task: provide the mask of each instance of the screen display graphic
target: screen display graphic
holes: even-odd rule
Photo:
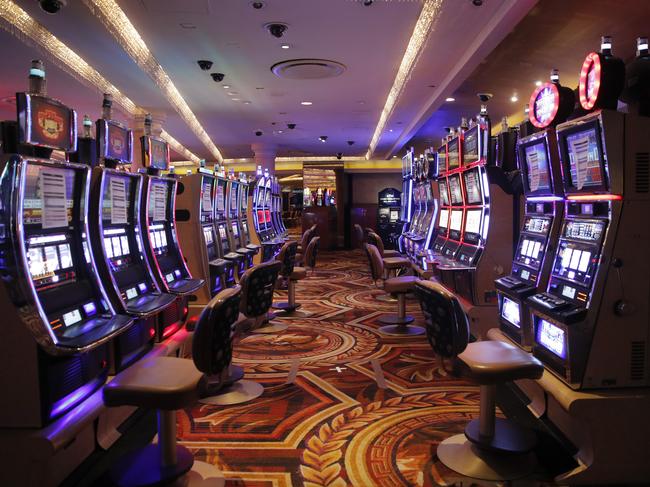
[[[550,175],[549,166],[546,149],[546,146],[543,142],[525,147],[526,174],[529,192],[533,192],[550,189]]]

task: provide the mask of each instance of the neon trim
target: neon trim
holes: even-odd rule
[[[600,56],[598,53],[592,52],[588,54],[583,63],[580,75],[579,84],[579,96],[581,106],[586,110],[591,110],[596,104],[600,90],[602,71]],[[595,75],[594,84],[591,97],[587,91],[587,87],[588,77],[593,65]]]

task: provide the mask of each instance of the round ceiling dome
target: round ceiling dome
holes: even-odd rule
[[[335,61],[322,59],[294,59],[279,62],[271,66],[271,70],[277,77],[287,79],[322,79],[335,77],[340,75],[346,70],[346,66],[341,63]]]

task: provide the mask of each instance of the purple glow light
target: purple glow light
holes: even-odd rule
[[[558,196],[539,196],[535,197],[528,197],[527,200],[529,201],[536,202],[534,201],[543,202],[563,201],[563,198]]]
[[[85,384],[71,393],[55,402],[52,407],[50,414],[49,419],[54,419],[82,400],[93,392],[104,383],[104,377],[99,377],[94,380]]]

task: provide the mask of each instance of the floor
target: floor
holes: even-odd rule
[[[253,334],[243,338],[236,348],[234,363],[244,367],[247,377],[265,385],[264,395],[251,403],[227,407],[200,405],[178,413],[179,441],[194,452],[196,459],[218,465],[226,477],[228,486],[306,486],[310,487],[471,485],[435,460],[436,446],[440,440],[462,431],[466,423],[478,415],[479,393],[477,386],[448,375],[435,358],[424,336],[401,338],[386,336],[378,331],[380,315],[395,312],[396,305],[375,300],[384,292],[373,286],[368,274],[366,256],[358,251],[321,252],[316,273],[298,284],[297,297],[306,316],[283,319],[290,327],[284,332],[272,335]],[[407,310],[421,325],[423,320],[416,300],[409,300]],[[299,367],[294,381],[288,378],[292,367]]]

